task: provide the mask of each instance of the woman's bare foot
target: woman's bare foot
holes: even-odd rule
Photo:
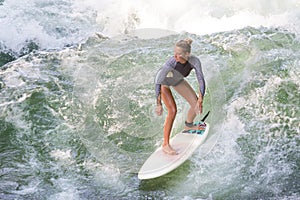
[[[175,151],[169,144],[167,145],[162,146],[163,153],[164,151],[166,154],[173,155],[177,155],[178,154],[177,151]]]

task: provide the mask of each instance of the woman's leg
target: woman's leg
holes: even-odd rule
[[[173,96],[171,91],[169,87],[163,86],[161,88],[161,93],[162,99],[167,109],[167,116],[165,120],[164,129],[164,141],[162,147],[163,145],[163,151],[169,154],[174,155],[178,153],[171,147],[169,143],[171,131],[172,129],[173,123],[175,119],[177,111],[177,107]]]
[[[190,108],[188,112],[186,122],[191,123],[193,122],[196,116],[195,107],[196,107],[198,98],[195,92],[192,87],[191,87],[187,81],[183,80],[182,82],[175,86],[174,87],[175,90],[182,96],[186,99],[190,106]],[[193,126],[189,127],[185,126],[186,130],[191,129],[195,130],[200,129],[198,126]]]

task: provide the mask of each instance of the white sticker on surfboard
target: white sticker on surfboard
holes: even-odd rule
[[[205,140],[208,134],[209,130],[209,125],[210,124],[206,123],[206,127],[204,131],[201,132],[201,134],[197,133],[183,133],[181,132],[175,135],[170,141],[171,146],[179,153],[176,155],[169,155],[163,152],[161,146],[153,153],[150,156],[145,162],[138,173],[138,178],[142,180],[145,179],[150,179],[159,177],[164,175],[170,172],[178,167],[186,161],[193,153]]]

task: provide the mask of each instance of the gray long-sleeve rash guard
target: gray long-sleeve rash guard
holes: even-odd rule
[[[171,57],[158,71],[156,75],[155,81],[155,85],[156,97],[157,99],[161,92],[161,85],[174,86],[175,86],[181,82],[184,78],[185,77],[187,77],[192,69],[195,69],[196,75],[199,85],[202,96],[204,96],[205,92],[205,82],[203,74],[200,60],[195,56],[191,55],[188,60],[189,61],[185,64],[181,64],[177,62],[176,63],[175,57]]]

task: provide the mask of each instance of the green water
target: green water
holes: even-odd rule
[[[296,199],[300,197],[299,156],[300,99],[299,86],[300,64],[299,55],[300,45],[298,36],[285,30],[244,28],[240,30],[201,36],[186,33],[154,39],[144,39],[128,36],[105,39],[91,37],[79,48],[66,48],[60,51],[35,51],[1,68],[0,89],[1,176],[0,199]],[[204,112],[211,111],[208,121],[211,125],[210,135],[204,146],[198,149],[188,161],[171,173],[156,179],[144,181],[137,180],[137,172],[145,160],[162,142],[162,132],[164,117],[156,117],[155,112],[154,76],[157,70],[173,52],[173,45],[177,40],[190,36],[193,40],[193,54],[200,58],[207,83],[207,91],[204,104]],[[178,105],[178,113],[173,132],[181,131],[188,107],[183,99],[175,94]],[[193,73],[188,79],[196,89],[198,83]]]

